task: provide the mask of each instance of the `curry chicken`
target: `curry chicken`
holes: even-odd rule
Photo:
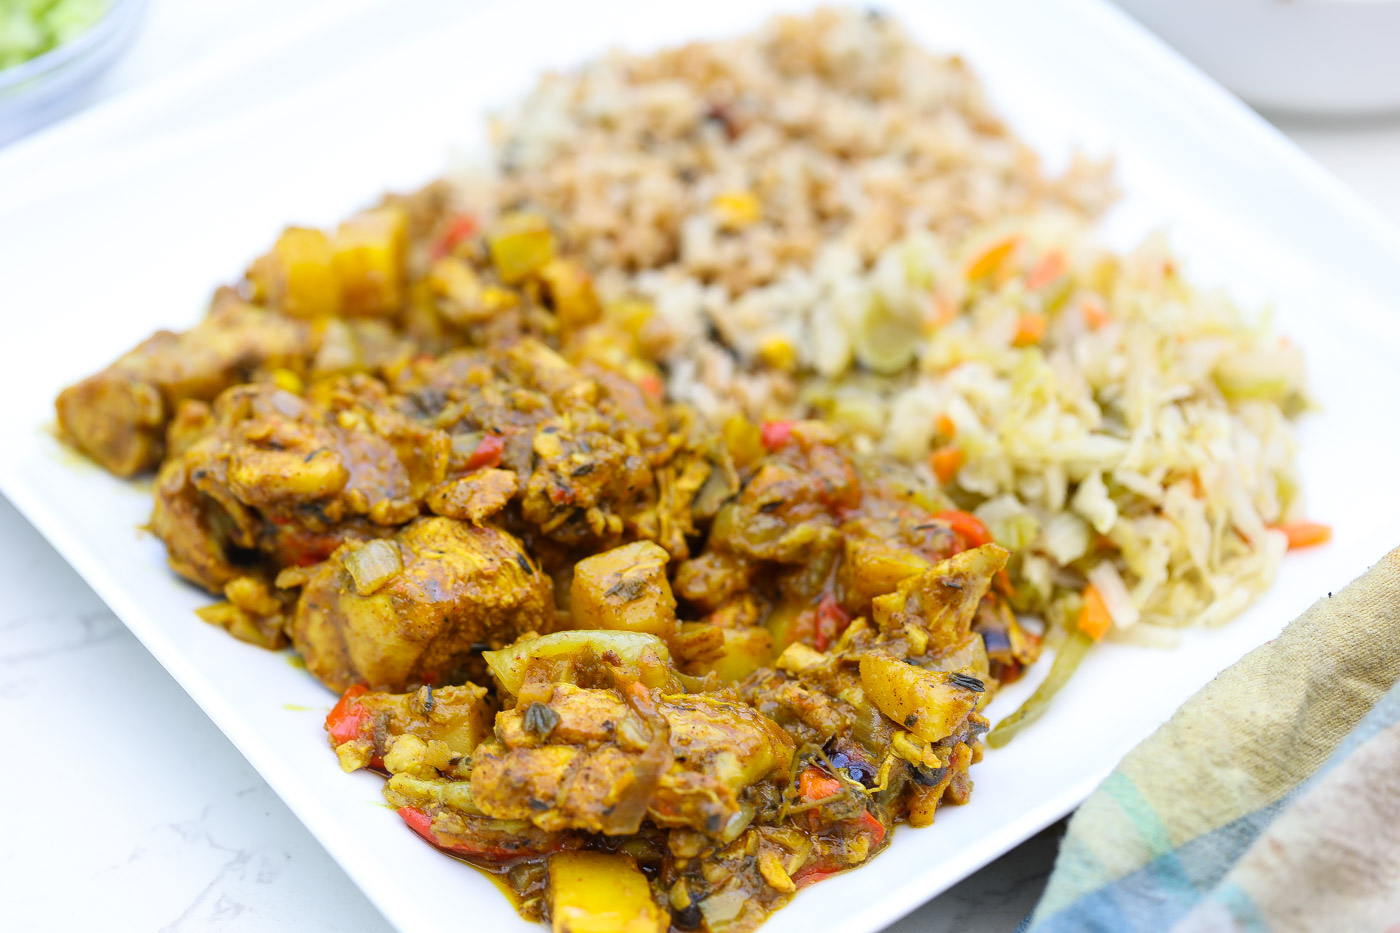
[[[157,334],[57,399],[59,427],[71,443],[119,476],[156,472],[152,526],[176,574],[221,599],[199,614],[247,643],[297,651],[312,674],[340,696],[325,725],[340,767],[385,775],[384,796],[411,830],[436,847],[498,877],[524,914],[569,931],[751,930],[804,886],[868,861],[886,845],[895,823],[928,826],[940,805],[966,802],[988,724],[980,712],[990,695],[1037,657],[1038,640],[1020,628],[1006,601],[1005,552],[928,478],[850,448],[820,421],[710,424],[664,396],[663,374],[645,353],[649,308],[641,301],[600,302],[587,271],[541,217],[522,212],[478,221],[438,186],[363,211],[333,231],[289,228],[190,331]]]

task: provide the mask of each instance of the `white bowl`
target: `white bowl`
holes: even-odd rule
[[[1300,113],[1358,115],[1400,111],[1400,3],[1395,0],[1116,0],[1120,6],[1249,103],[1264,110]]]
[[[146,5],[146,0],[111,0],[108,10],[87,30],[40,56],[0,70],[0,147],[69,113],[82,101],[83,91],[113,63],[135,35]]]

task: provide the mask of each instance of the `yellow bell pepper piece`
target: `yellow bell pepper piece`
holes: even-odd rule
[[[662,933],[669,927],[669,920],[652,898],[649,884],[630,856],[619,853],[592,851],[566,851],[551,855],[549,863],[552,931],[556,933]]]

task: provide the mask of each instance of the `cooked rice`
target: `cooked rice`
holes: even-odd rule
[[[551,76],[495,126],[498,177],[487,212],[526,206],[543,210],[594,264],[604,295],[644,297],[652,308],[642,341],[668,367],[670,391],[714,419],[820,413],[865,443],[928,469],[930,452],[942,452],[948,493],[1013,548],[1018,607],[1066,624],[1077,613],[1086,581],[1103,595],[1119,636],[1153,643],[1171,639],[1170,626],[1227,621],[1271,582],[1286,544],[1270,529],[1300,507],[1290,419],[1305,406],[1301,357],[1221,298],[1189,287],[1159,239],[1121,257],[1093,245],[1090,223],[1114,196],[1107,167],[1076,160],[1064,177],[1046,178],[1034,153],[999,121],[964,62],[920,49],[887,17],[822,10],[806,18],[780,17],[754,35],[640,56],[614,53],[570,73]]]
[[[885,16],[826,10],[805,18],[779,17],[758,33],[724,41],[694,43],[646,57],[615,52],[571,73],[546,77],[524,101],[499,119],[495,128],[502,200],[545,208],[597,268],[637,271],[669,267],[704,284],[718,283],[732,296],[779,278],[785,271],[808,269],[822,248],[835,242],[849,247],[866,263],[910,231],[931,230],[953,237],[989,220],[1052,205],[1097,214],[1113,195],[1104,167],[1078,161],[1062,179],[1046,178],[1035,153],[1012,135],[990,108],[977,79],[960,58],[930,54]]]

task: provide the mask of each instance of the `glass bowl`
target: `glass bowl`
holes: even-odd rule
[[[69,41],[37,57],[0,71],[0,147],[71,112],[82,102],[84,93],[101,73],[115,61],[134,37],[145,10],[146,0],[111,0],[108,9],[94,25]]]

